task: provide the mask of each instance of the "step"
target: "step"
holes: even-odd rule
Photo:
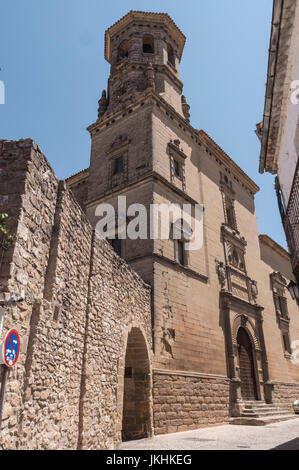
[[[254,412],[258,411],[262,412],[266,411],[270,411],[273,410],[273,411],[277,410],[281,410],[282,408],[277,407],[273,406],[274,407],[268,406],[266,407],[252,407],[250,408],[246,407],[245,406],[244,411],[252,412],[253,410]]]
[[[272,403],[268,404],[264,402],[244,402],[244,406],[248,408],[253,408],[257,407],[259,408],[268,407],[272,407],[276,405],[270,404]]]
[[[265,414],[259,413],[254,413],[250,414],[244,413],[241,414],[241,417],[252,418],[265,419],[263,418],[271,417],[275,418],[276,416],[280,416],[286,414],[286,412],[282,410],[283,411],[271,413],[263,413]],[[291,414],[292,416],[292,413]]]
[[[273,408],[275,409],[260,410],[262,409],[250,410],[243,410],[242,415],[246,414],[246,415],[250,416],[258,414],[261,415],[279,414],[283,414],[289,412],[287,413],[292,413],[292,411],[287,410],[280,408]]]
[[[231,418],[229,422],[233,425],[242,425],[259,426],[263,426],[277,422],[287,421],[289,420],[298,419],[299,417],[294,414],[293,415],[290,411],[289,413],[285,413],[280,415],[263,417],[263,418],[242,417]]]

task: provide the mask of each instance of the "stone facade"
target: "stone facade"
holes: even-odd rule
[[[88,128],[92,139],[90,167],[60,183],[37,145],[32,140],[0,141],[0,211],[8,212],[12,230],[19,236],[4,254],[0,272],[1,290],[8,299],[11,294],[24,295],[25,301],[12,305],[0,301],[0,307],[5,315],[3,333],[13,326],[20,330],[22,341],[21,359],[10,374],[2,426],[1,448],[39,448],[98,449],[115,448],[120,441],[222,423],[239,414],[252,386],[256,400],[282,403],[289,408],[299,385],[299,366],[293,363],[290,348],[292,341],[299,339],[298,307],[286,287],[292,276],[289,254],[267,236],[259,235],[253,198],[259,188],[204,131],[199,131],[190,125],[189,107],[183,94],[178,68],[186,38],[167,15],[131,12],[106,31],[105,55],[112,67],[107,89],[99,101],[98,120]],[[99,220],[95,210],[100,203],[109,203],[117,209],[117,196],[127,196],[127,206],[133,203],[143,204],[149,211],[152,204],[188,204],[194,209],[200,203],[204,208],[202,248],[187,252],[183,233],[180,243],[171,236],[167,239],[120,240],[121,258],[116,255],[108,242],[98,238],[95,228]],[[176,220],[169,220],[172,229]],[[247,345],[240,340],[247,337]]]

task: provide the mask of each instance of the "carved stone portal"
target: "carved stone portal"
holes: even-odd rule
[[[222,307],[223,319],[223,326],[225,337],[228,366],[228,373],[231,380],[231,410],[232,416],[240,416],[244,407],[244,403],[248,398],[245,393],[246,389],[246,384],[244,387],[244,355],[241,354],[239,340],[241,336],[248,337],[247,348],[243,345],[248,354],[248,367],[250,367],[252,382],[257,391],[254,399],[261,400],[266,400],[269,404],[272,400],[272,396],[269,377],[268,365],[265,347],[263,331],[262,307],[241,299],[226,291],[222,291],[220,295]],[[243,359],[243,363],[239,362]]]

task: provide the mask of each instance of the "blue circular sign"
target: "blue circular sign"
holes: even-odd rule
[[[15,365],[18,359],[20,350],[20,338],[18,333],[15,329],[11,329],[7,334],[3,343],[3,358],[4,362],[7,367],[11,367]]]

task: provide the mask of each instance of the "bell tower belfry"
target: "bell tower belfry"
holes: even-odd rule
[[[105,36],[105,58],[111,65],[110,76],[108,82],[108,97],[106,105],[100,112],[113,112],[121,108],[140,93],[148,89],[154,89],[182,115],[181,95],[183,86],[179,78],[179,66],[186,38],[167,14],[137,12],[132,11],[107,30]]]

